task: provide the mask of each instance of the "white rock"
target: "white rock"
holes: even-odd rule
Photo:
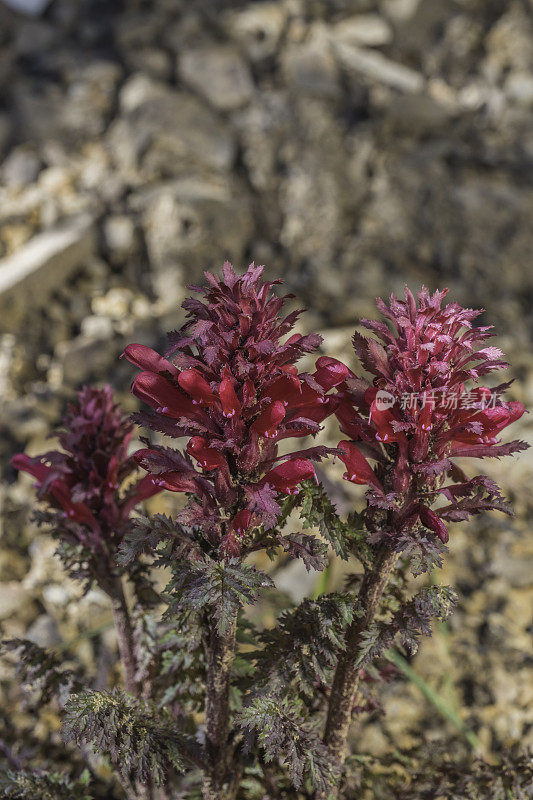
[[[334,42],[335,50],[340,62],[347,70],[366,77],[377,82],[382,83],[394,89],[401,91],[414,93],[419,92],[424,88],[425,82],[424,77],[419,73],[403,65],[386,58],[381,53],[340,42]]]
[[[81,331],[83,335],[89,338],[103,340],[110,339],[113,335],[113,325],[111,320],[109,317],[103,316],[92,315],[83,319],[81,325]]]
[[[339,41],[354,45],[359,45],[371,47],[379,47],[388,44],[392,41],[392,29],[384,18],[376,14],[360,14],[345,19],[336,24],[332,30],[333,36]]]
[[[45,305],[51,293],[62,285],[72,271],[78,267],[93,254],[95,246],[94,225],[92,218],[84,216],[59,228],[37,235],[10,257],[0,260],[0,328],[13,329],[14,324],[31,308],[38,308]]]
[[[383,0],[384,10],[394,22],[405,22],[412,19],[417,11],[420,4],[420,0]]]
[[[107,218],[104,223],[104,228],[103,232],[106,245],[114,254],[125,255],[133,251],[135,243],[135,226],[133,220],[129,217],[125,215],[116,215]]]
[[[533,76],[527,72],[511,72],[508,77],[505,84],[505,90],[507,95],[515,102],[526,107],[533,107]]]

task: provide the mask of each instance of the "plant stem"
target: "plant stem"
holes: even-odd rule
[[[234,657],[237,619],[237,612],[223,633],[219,632],[213,619],[206,622],[207,677],[206,682],[206,746],[207,764],[202,787],[204,800],[221,800],[224,796],[224,786],[228,777],[229,761],[228,735],[229,731],[229,701],[231,670]]]
[[[138,698],[143,696],[136,678],[137,661],[135,652],[133,630],[130,614],[121,577],[111,577],[105,587],[111,602],[120,656],[124,671],[124,682],[126,691]],[[136,792],[131,796],[137,800],[153,800],[153,790],[152,781],[148,780],[145,784],[137,783]]]
[[[360,680],[361,670],[357,664],[357,659],[362,635],[372,622],[378,609],[381,598],[397,559],[397,553],[383,546],[377,554],[373,567],[365,574],[358,598],[363,609],[363,615],[355,619],[348,628],[345,639],[346,648],[339,658],[330,695],[327,719],[324,736],[324,742],[330,751],[333,763],[340,770],[344,762],[346,746],[354,701]],[[330,789],[329,794],[318,796],[334,798],[338,792],[338,786]]]
[[[120,656],[124,670],[125,689],[134,696],[138,696],[138,688],[136,678],[136,659],[134,646],[133,629],[121,578],[116,577],[110,582],[108,593],[110,598],[117,637]]]

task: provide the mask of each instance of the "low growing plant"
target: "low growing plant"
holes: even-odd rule
[[[126,422],[108,389],[84,388],[64,419],[58,449],[33,458],[17,454],[12,463],[33,476],[43,505],[36,518],[51,528],[68,572],[88,585],[96,584],[108,595],[114,615],[125,686],[97,690],[57,655],[21,639],[4,642],[4,650],[18,652],[21,678],[44,704],[56,697],[63,709],[63,738],[78,747],[77,768],[62,776],[52,764],[23,764],[11,753],[3,780],[7,798],[89,797],[103,759],[114,771],[120,788],[108,790],[147,800],[202,797],[206,800],[353,797],[353,758],[346,763],[350,722],[362,712],[379,708],[379,687],[394,671],[384,654],[393,644],[413,654],[422,635],[430,635],[432,619],[446,620],[457,598],[452,587],[428,585],[414,592],[409,577],[433,571],[446,555],[449,524],[491,509],[511,513],[496,484],[484,475],[467,476],[453,459],[506,456],[527,448],[523,442],[500,443],[500,433],[525,412],[522,404],[502,399],[508,383],[489,389],[479,381],[506,365],[500,349],[484,345],[491,329],[472,325],[479,312],[443,302],[446,292],[421,292],[377,304],[386,321],[361,321],[373,336],[354,335],[356,371],[324,354],[310,372],[299,372],[297,362],[317,351],[322,337],[292,332],[301,312],[281,316],[284,303],[254,265],[241,277],[226,263],[220,278],[206,272],[207,285],[183,304],[188,316],[181,330],[171,332],[165,357],[141,344],[129,344],[123,355],[139,369],[131,390],[148,407]],[[302,560],[308,570],[323,570],[332,556],[360,563],[343,591],[323,594],[282,610],[273,628],[259,629],[250,621],[249,608],[276,587],[271,575],[259,567],[258,554]],[[346,465],[345,480],[367,487],[363,509],[341,518],[317,477],[315,463],[336,457]],[[161,490],[185,495],[177,516],[142,515],[138,503]],[[337,447],[299,445],[334,414],[343,435]],[[133,456],[126,453],[134,422],[152,432]],[[162,567],[172,576],[162,592],[151,578]],[[131,482],[138,467],[146,474]]]

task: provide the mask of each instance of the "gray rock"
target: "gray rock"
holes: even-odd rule
[[[508,97],[513,101],[527,108],[533,108],[533,76],[528,72],[512,72],[507,77],[505,85],[505,90]]]
[[[0,261],[0,329],[11,330],[29,309],[43,307],[52,292],[61,286],[74,269],[80,266],[93,254],[95,247],[95,232],[93,219],[83,216],[50,231],[37,235],[14,255]]]
[[[8,7],[17,12],[32,17],[37,17],[41,15],[49,4],[51,0],[2,0]]]
[[[14,49],[18,57],[35,57],[40,58],[57,43],[59,35],[58,28],[44,21],[38,20],[21,20],[17,26],[14,44]]]
[[[178,65],[178,74],[181,80],[191,88],[205,97],[212,106],[221,111],[229,111],[243,106],[251,99],[253,92],[253,83],[249,69],[235,48],[230,46],[210,44],[180,53]]]
[[[226,17],[226,28],[228,35],[237,41],[252,61],[260,61],[271,56],[276,52],[286,23],[287,15],[286,9],[280,3],[270,2],[257,2],[246,7],[242,10],[228,13]]]
[[[21,134],[25,138],[44,142],[56,140],[74,145],[93,136],[100,136],[106,128],[108,117],[114,106],[116,87],[122,71],[118,64],[108,61],[93,61],[86,65],[80,65],[78,57],[64,68],[65,89],[62,83],[51,81],[36,83],[25,77],[15,82],[12,90]]]
[[[154,272],[154,284],[161,303],[169,307],[176,307],[183,298],[184,287],[192,277],[199,277],[207,264],[216,264],[227,258],[240,263],[252,232],[252,221],[246,189],[240,183],[224,180],[192,178],[167,183],[155,189],[140,193],[135,199],[135,207],[142,209],[143,221],[148,252]]]
[[[180,175],[190,175],[192,164],[200,164],[215,170],[226,170],[231,166],[235,153],[235,142],[230,128],[197,98],[188,92],[178,91],[151,80],[145,76],[134,76],[122,88],[119,99],[123,112],[110,127],[108,142],[114,159],[126,178],[133,183],[144,184],[147,179],[169,174]]]
[[[57,624],[53,618],[47,614],[41,614],[32,624],[29,628],[26,634],[26,638],[41,647],[46,648],[51,648],[61,644],[61,638]]]
[[[415,15],[421,0],[383,0],[383,7],[387,15],[395,22],[405,22],[411,20]]]
[[[102,377],[106,375],[111,366],[120,353],[121,345],[119,340],[112,339],[108,336],[109,326],[106,324],[106,331],[99,331],[106,334],[105,338],[97,338],[82,333],[71,340],[58,343],[54,354],[62,370],[63,381],[68,385],[77,386],[90,379]]]
[[[40,172],[41,164],[39,157],[32,151],[22,147],[13,150],[3,163],[1,171],[2,179],[5,184],[16,188],[24,186],[35,182]]]
[[[436,132],[442,133],[447,124],[454,115],[454,111],[425,93],[415,93],[396,95],[386,104],[385,112],[385,125],[387,132],[391,133],[395,132],[409,135],[411,137]]]
[[[284,50],[281,59],[283,73],[288,84],[297,91],[328,98],[336,98],[339,94],[339,76],[337,64],[332,52],[330,41],[324,26],[320,25],[315,25],[309,37],[305,42],[292,44]]]
[[[82,319],[81,328],[81,332],[87,339],[96,339],[102,341],[110,340],[113,335],[113,325],[111,319],[105,316],[91,315]]]

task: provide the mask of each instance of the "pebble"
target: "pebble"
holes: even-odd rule
[[[178,75],[184,83],[204,96],[209,103],[220,111],[230,111],[242,107],[251,99],[253,92],[253,83],[249,69],[235,48],[224,46],[207,45],[203,47],[184,51],[179,55],[178,70]]]

